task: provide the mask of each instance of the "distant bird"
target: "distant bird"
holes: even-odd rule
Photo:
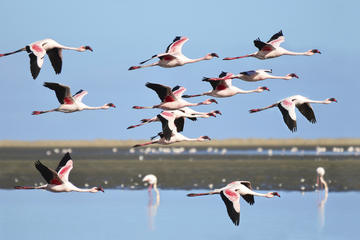
[[[220,194],[220,195],[226,206],[228,214],[230,218],[235,225],[239,225],[240,219],[240,195],[248,203],[251,205],[255,204],[254,196],[259,196],[269,198],[276,196],[281,197],[277,192],[269,192],[265,194],[254,192],[252,189],[251,183],[248,181],[235,181],[231,183],[220,189],[216,189],[213,191],[205,193],[191,193],[186,196],[191,197],[207,195]]]
[[[185,118],[195,121],[199,118],[208,118],[212,116],[216,118],[216,114],[220,114],[221,116],[221,112],[219,110],[215,110],[207,113],[203,112],[199,112],[195,111],[188,107],[185,107],[178,110],[176,110],[168,111],[174,114],[175,114],[176,121],[184,121]],[[142,119],[140,124],[134,125],[129,126],[127,129],[129,129],[137,127],[144,125],[148,123],[160,121],[158,117],[154,116],[153,118],[146,119]]]
[[[250,82],[263,81],[261,80],[270,79],[280,79],[289,80],[293,78],[299,78],[295,73],[291,73],[284,76],[274,76],[268,73],[272,73],[272,69],[268,70],[258,69],[260,70],[252,70],[244,72],[238,73],[240,74],[224,73],[226,74],[224,77],[220,78],[205,78],[203,79],[214,80],[220,81],[219,80],[235,79],[235,78]],[[225,72],[223,72],[219,75],[221,75]]]
[[[208,78],[204,78],[203,81],[209,82],[212,86],[213,90],[200,94],[192,95],[184,95],[183,98],[188,98],[202,96],[206,95],[209,96],[221,98],[234,96],[234,95],[238,94],[242,94],[256,92],[262,92],[265,90],[269,91],[270,90],[266,87],[258,87],[257,89],[251,90],[243,90],[236,87],[232,85],[232,80],[231,78],[225,79],[227,77],[231,75],[231,73],[222,72],[219,76],[220,79],[223,78],[226,80],[212,80]]]
[[[277,106],[280,110],[282,114],[285,123],[292,132],[295,132],[297,129],[296,116],[295,111],[295,107],[297,107],[301,114],[305,116],[310,123],[316,123],[315,115],[312,108],[310,104],[311,103],[329,104],[333,102],[337,102],[336,98],[329,98],[322,101],[312,100],[300,95],[296,95],[289,97],[279,101],[276,103],[269,106],[263,108],[253,109],[249,110],[250,113],[253,113],[272,108]]]
[[[324,181],[325,169],[323,167],[319,167],[316,169],[317,175],[317,186],[319,186],[321,190],[324,187],[325,192],[328,192],[328,186],[325,180]]]
[[[262,60],[272,58],[278,57],[284,55],[302,55],[309,56],[313,55],[316,53],[322,54],[319,50],[315,49],[309,50],[305,52],[295,52],[289,51],[281,47],[280,46],[281,43],[285,41],[282,31],[279,31],[279,32],[275,34],[270,38],[268,42],[262,42],[259,38],[255,40],[254,41],[254,45],[260,50],[256,52],[251,54],[250,54],[238,57],[229,57],[222,59],[225,60],[231,60],[248,57],[254,57]]]
[[[47,190],[53,192],[69,192],[73,191],[80,192],[88,192],[95,193],[99,191],[105,192],[102,187],[94,187],[90,189],[81,189],[75,186],[68,180],[70,172],[73,167],[73,161],[72,161],[69,153],[66,153],[62,159],[59,163],[55,171],[43,165],[40,161],[36,161],[35,164],[36,169],[40,172],[44,179],[46,180],[47,184],[39,186],[34,187],[26,186],[16,186],[15,189],[42,189]]]
[[[22,51],[26,51],[29,53],[30,61],[30,68],[33,79],[36,79],[40,71],[44,61],[45,54],[47,54],[55,71],[56,75],[57,74],[61,73],[62,65],[62,49],[80,51],[78,52],[83,52],[87,50],[93,51],[90,46],[70,47],[64,46],[51,39],[46,39],[37,41],[28,45],[27,46],[16,51],[3,54],[0,54],[0,58],[1,57],[17,53]]]
[[[134,148],[148,145],[153,144],[159,144],[166,145],[178,142],[187,141],[198,141],[200,142],[212,140],[207,136],[202,136],[198,138],[190,138],[186,137],[179,133],[180,129],[182,131],[184,127],[184,121],[175,121],[175,114],[174,114],[170,112],[162,112],[161,114],[157,115],[162,124],[162,132],[158,133],[156,136],[152,137],[152,140],[152,141],[141,144],[137,144],[133,146]],[[153,139],[158,136],[161,138],[154,140],[153,140]]]
[[[193,63],[205,60],[210,60],[215,57],[220,57],[215,53],[210,53],[203,57],[196,59],[190,59],[183,55],[181,51],[184,44],[186,41],[190,40],[186,37],[177,36],[173,41],[167,48],[165,52],[166,53],[156,54],[151,57],[151,58],[144,61],[139,64],[143,64],[150,60],[154,58],[159,58],[160,60],[154,63],[147,65],[137,66],[133,66],[128,69],[129,70],[133,70],[141,68],[150,67],[158,65],[158,66],[166,68],[170,68],[180,66],[182,66],[189,63]]]
[[[157,184],[157,178],[156,176],[152,174],[149,174],[145,176],[144,177],[142,180],[143,182],[147,182],[149,185],[148,190],[150,193],[153,187],[154,189],[154,191],[158,193]]]
[[[150,229],[153,229],[154,221],[154,217],[156,216],[157,210],[160,204],[160,194],[158,189],[157,188],[157,178],[156,176],[152,174],[149,174],[145,176],[142,181],[145,182],[147,182],[149,185],[148,190],[149,198],[148,207],[149,225]],[[156,191],[156,200],[154,204],[153,203],[153,199],[152,194],[151,192],[153,186],[155,193]]]
[[[56,83],[46,82],[45,81],[44,86],[50,89],[55,91],[58,100],[61,105],[57,108],[51,110],[43,111],[34,111],[33,110],[32,115],[37,115],[49,112],[57,111],[66,113],[70,113],[78,111],[86,110],[109,109],[110,107],[114,107],[115,109],[115,105],[111,103],[106,104],[102,106],[96,107],[92,107],[88,106],[83,103],[82,104],[82,99],[88,92],[83,90],[79,90],[75,95],[71,96],[70,89],[68,86],[63,85]]]
[[[190,103],[182,99],[182,95],[186,90],[186,88],[179,86],[177,86],[172,89],[170,87],[159,84],[151,83],[147,82],[145,86],[155,91],[159,97],[162,102],[160,104],[149,107],[133,106],[134,109],[146,109],[159,108],[165,110],[176,110],[182,108],[191,106],[208,105],[212,103],[216,103],[217,105],[217,101],[213,99],[208,99],[202,102],[196,103]]]

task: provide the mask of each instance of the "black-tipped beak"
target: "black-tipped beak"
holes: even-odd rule
[[[85,49],[93,52],[93,49],[89,46],[85,46]]]
[[[214,53],[211,53],[212,58],[213,57],[215,57],[219,58],[218,54]]]

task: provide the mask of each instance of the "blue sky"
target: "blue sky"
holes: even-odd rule
[[[62,44],[70,46],[90,45],[95,52],[80,53],[72,51],[63,51],[63,67],[61,75],[55,75],[47,56],[38,78],[32,81],[29,66],[29,59],[25,52],[0,59],[0,78],[2,82],[0,133],[0,140],[83,139],[142,139],[150,137],[160,131],[161,125],[157,123],[126,131],[127,126],[137,123],[140,119],[155,116],[159,110],[131,110],[132,105],[149,105],[158,104],[159,100],[153,91],[143,86],[148,81],[172,86],[181,85],[187,88],[187,94],[193,94],[210,90],[210,85],[201,81],[203,76],[217,76],[221,71],[238,72],[256,69],[273,69],[274,74],[281,76],[295,71],[301,78],[288,81],[274,80],[252,83],[234,80],[233,84],[243,89],[253,89],[259,86],[268,86],[272,91],[258,94],[237,95],[231,98],[218,99],[219,104],[197,107],[198,112],[219,109],[223,116],[186,123],[184,135],[191,137],[207,135],[215,139],[234,138],[304,138],[339,137],[360,137],[358,129],[359,111],[356,106],[360,86],[357,74],[359,48],[355,44],[359,37],[356,24],[359,20],[357,11],[359,4],[356,0],[345,3],[339,1],[277,1],[271,3],[259,0],[255,2],[235,1],[183,1],[177,5],[164,1],[61,1],[51,4],[47,1],[35,1],[21,5],[16,1],[1,2],[2,13],[0,17],[1,27],[0,53],[16,50],[32,42],[46,38],[52,38]],[[314,126],[298,113],[298,132],[292,134],[284,124],[279,109],[273,109],[255,114],[247,113],[250,108],[266,106],[285,97],[297,94],[320,100],[330,97],[338,98],[339,104],[313,106],[318,122]],[[118,108],[105,111],[85,111],[71,114],[51,113],[35,116],[30,115],[33,110],[45,110],[57,107],[58,103],[54,93],[41,85],[46,81],[62,83],[71,87],[73,93],[83,88],[90,93],[82,100],[93,107],[112,101]],[[190,58],[198,58],[215,51],[221,58],[170,69],[157,67],[128,71],[128,66],[135,65],[156,53],[162,53],[174,37],[180,35],[187,36],[190,40],[183,46],[183,53]],[[281,46],[292,51],[304,51],[314,48],[319,49],[323,54],[310,57],[300,56],[285,56],[271,60],[245,59],[230,61],[221,61],[223,57],[238,56],[256,51],[252,41],[258,37],[265,41],[282,28],[286,40]],[[204,100],[205,98],[192,98],[191,101]]]

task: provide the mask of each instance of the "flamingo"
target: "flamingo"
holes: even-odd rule
[[[183,44],[189,40],[187,37],[182,36],[177,36],[173,41],[167,48],[165,52],[166,53],[156,54],[154,55],[150,58],[146,60],[141,62],[140,64],[143,64],[150,60],[154,58],[159,58],[160,60],[154,63],[147,65],[136,66],[132,66],[127,70],[133,70],[141,68],[156,66],[158,66],[166,68],[170,68],[180,66],[182,66],[189,63],[193,63],[205,60],[210,60],[215,57],[220,57],[215,53],[210,53],[203,57],[196,59],[190,59],[183,55],[181,51]]]
[[[16,51],[11,52],[3,54],[0,54],[0,57],[11,55],[19,52],[26,51],[29,53],[30,61],[30,68],[32,76],[35,81],[40,71],[44,61],[45,54],[47,54],[55,71],[56,74],[60,74],[62,67],[62,49],[70,50],[74,50],[79,52],[83,52],[87,50],[93,51],[90,46],[70,47],[64,46],[58,43],[52,39],[46,39],[34,42]]]
[[[145,86],[155,91],[162,102],[160,104],[149,107],[133,106],[134,109],[146,109],[159,108],[165,110],[175,110],[186,107],[192,106],[207,105],[212,103],[216,103],[217,105],[217,101],[213,99],[208,99],[202,102],[196,103],[190,103],[182,99],[182,95],[186,90],[186,88],[179,86],[177,86],[172,89],[170,87],[159,84],[151,83],[147,82]]]
[[[34,162],[36,168],[47,182],[47,184],[39,186],[34,187],[28,186],[15,186],[15,189],[43,189],[52,192],[69,192],[73,191],[80,192],[86,192],[95,193],[99,191],[105,192],[101,186],[99,187],[95,187],[88,189],[82,189],[75,186],[68,180],[70,172],[73,167],[73,162],[69,153],[66,153],[62,159],[59,163],[55,171],[49,168],[44,165],[39,161]]]
[[[150,229],[153,229],[154,221],[155,215],[156,217],[157,210],[160,204],[160,194],[157,188],[157,178],[156,176],[152,174],[147,174],[142,180],[143,182],[147,182],[149,185],[148,190],[149,198],[148,207],[149,225]],[[153,198],[151,192],[153,186],[155,193],[156,191],[156,200],[154,205],[153,203]]]
[[[162,132],[158,133],[156,136],[152,137],[152,141],[141,144],[137,144],[133,146],[133,148],[138,147],[144,146],[152,144],[159,144],[166,145],[178,142],[187,141],[198,141],[200,142],[212,140],[207,136],[201,136],[198,138],[190,138],[186,137],[179,133],[180,129],[183,130],[184,125],[184,121],[175,121],[175,114],[174,114],[170,112],[161,112],[163,113],[157,115],[162,124]],[[153,139],[157,137],[158,135],[160,138],[155,140]]]
[[[32,115],[37,115],[50,112],[57,111],[66,113],[70,113],[78,111],[86,110],[109,109],[110,107],[114,107],[116,106],[112,103],[105,104],[102,106],[96,107],[92,107],[88,106],[83,103],[82,104],[82,99],[88,92],[83,90],[79,90],[75,95],[71,96],[70,89],[68,86],[62,85],[57,83],[45,82],[43,86],[55,91],[58,100],[61,105],[57,108],[51,110],[43,111],[34,111],[33,110]]]
[[[216,114],[220,114],[221,116],[221,112],[219,110],[215,110],[207,113],[194,111],[193,109],[186,107],[185,107],[178,110],[168,111],[176,115],[176,120],[174,121],[184,121],[185,118],[187,118],[193,121],[196,121],[198,117],[199,118],[207,118],[212,117],[210,116],[216,117]],[[142,119],[140,124],[134,125],[129,126],[127,129],[129,129],[141,126],[148,123],[160,121],[158,117],[157,116],[153,116],[155,117],[147,119]]]
[[[223,72],[219,75],[219,79],[223,78],[226,80],[212,80],[208,78],[204,78],[203,81],[209,82],[212,86],[213,90],[200,94],[192,95],[184,95],[183,98],[188,98],[202,96],[206,95],[220,98],[229,97],[233,96],[237,94],[242,94],[256,92],[263,92],[264,90],[271,91],[266,87],[258,87],[257,89],[251,90],[243,90],[236,87],[232,85],[232,79],[227,77],[233,75],[230,73]]]
[[[157,195],[159,195],[159,192],[157,188],[157,178],[156,176],[152,174],[149,174],[145,176],[144,177],[142,180],[143,182],[147,182],[149,184],[148,191],[150,193],[153,187]]]
[[[202,79],[215,80],[220,80],[235,79],[235,78],[250,82],[263,81],[261,80],[270,79],[280,79],[289,80],[293,78],[299,78],[295,73],[291,73],[284,76],[274,76],[268,73],[272,73],[272,70],[263,69],[259,69],[257,70],[253,70],[242,72],[238,74],[227,73],[223,72],[219,75],[225,74],[225,76],[220,78],[204,78]]]
[[[251,205],[255,204],[254,196],[257,196],[269,198],[276,196],[281,197],[277,192],[269,192],[265,194],[261,193],[254,192],[251,185],[250,181],[235,181],[231,183],[220,189],[216,189],[213,191],[205,193],[191,193],[186,195],[189,197],[202,196],[207,195],[220,194],[220,195],[226,206],[228,214],[230,218],[235,225],[239,225],[240,219],[240,195],[248,203]]]
[[[253,109],[249,110],[250,113],[253,113],[268,109],[277,106],[280,110],[283,116],[283,119],[285,123],[292,132],[295,132],[297,129],[295,107],[297,107],[301,114],[305,116],[310,123],[316,123],[316,118],[310,103],[329,104],[333,102],[337,102],[336,98],[328,98],[322,101],[312,100],[300,95],[295,95],[281,100],[276,103],[269,106],[263,108]]]
[[[285,41],[285,37],[283,35],[282,31],[279,31],[279,32],[275,34],[270,38],[268,42],[262,42],[259,38],[255,40],[254,41],[254,45],[260,50],[256,52],[251,54],[250,54],[238,57],[229,57],[222,59],[225,60],[231,60],[248,57],[254,57],[262,60],[272,58],[278,57],[284,55],[294,55],[292,56],[300,55],[311,56],[317,53],[321,54],[320,50],[315,49],[309,50],[305,52],[293,52],[280,47],[280,44]]]
[[[325,192],[328,192],[328,186],[325,180],[324,181],[325,169],[323,167],[319,167],[316,169],[317,175],[317,186],[320,186],[321,190],[324,185],[324,187]]]

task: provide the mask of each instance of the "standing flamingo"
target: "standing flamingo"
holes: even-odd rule
[[[134,148],[148,145],[153,144],[159,144],[166,145],[178,142],[187,141],[198,141],[200,142],[212,140],[207,136],[202,136],[198,138],[190,138],[186,137],[179,133],[180,129],[183,130],[184,125],[184,121],[175,121],[175,114],[174,114],[170,112],[163,112],[157,116],[160,120],[162,124],[162,132],[158,133],[156,136],[152,137],[152,140],[148,142],[141,144],[137,144],[133,146]],[[161,138],[154,140],[153,141],[153,138],[157,137],[158,136]]]
[[[215,110],[207,113],[194,111],[194,110],[188,107],[185,107],[178,110],[168,111],[170,112],[174,114],[175,114],[176,121],[184,121],[185,119],[186,118],[195,121],[199,118],[208,118],[212,116],[216,118],[216,114],[220,114],[221,116],[221,112],[219,110]],[[140,124],[134,125],[129,126],[127,129],[129,129],[137,127],[144,125],[148,123],[160,121],[158,117],[154,116],[153,118],[146,119],[142,119]]]
[[[186,195],[189,197],[202,196],[207,195],[220,194],[220,195],[226,206],[228,214],[230,218],[235,225],[239,225],[240,219],[240,195],[248,203],[251,205],[255,204],[254,196],[259,196],[269,198],[276,196],[281,197],[277,192],[269,192],[265,194],[261,193],[253,192],[251,184],[249,181],[235,181],[231,183],[220,189],[216,189],[213,191],[205,193],[191,193]]]
[[[317,185],[321,190],[324,187],[325,192],[328,192],[328,186],[325,180],[324,181],[325,169],[323,167],[319,167],[316,169],[317,175]]]
[[[143,64],[150,60],[154,58],[159,58],[160,60],[154,63],[148,65],[134,66],[131,67],[127,70],[133,70],[141,68],[156,66],[158,65],[158,66],[166,68],[170,68],[180,66],[182,66],[189,63],[193,63],[205,60],[210,60],[215,57],[220,57],[215,53],[210,53],[203,57],[196,59],[190,59],[183,55],[181,51],[184,44],[186,41],[190,40],[186,37],[177,36],[173,41],[167,48],[165,52],[165,53],[153,55],[151,58],[144,61],[139,64]]]
[[[79,52],[83,52],[87,50],[93,51],[90,46],[70,47],[64,46],[51,39],[45,39],[43,40],[37,41],[28,45],[27,46],[16,51],[11,52],[3,54],[0,54],[0,58],[1,57],[14,54],[22,51],[26,51],[29,53],[30,61],[30,68],[32,76],[35,81],[40,71],[44,61],[45,54],[47,54],[55,71],[56,74],[60,74],[62,67],[62,49],[70,50],[74,50]]]
[[[82,90],[78,91],[75,95],[71,96],[70,89],[68,86],[63,85],[56,83],[46,82],[45,81],[44,86],[50,89],[55,91],[58,100],[61,105],[57,108],[51,110],[43,111],[33,111],[32,115],[37,115],[49,112],[57,111],[66,113],[70,113],[78,111],[86,110],[109,109],[110,107],[114,107],[115,109],[115,105],[111,103],[106,104],[102,106],[96,107],[92,107],[88,106],[83,103],[82,102],[82,98],[89,92]]]
[[[209,82],[212,86],[213,90],[200,94],[192,95],[184,95],[183,98],[188,98],[202,96],[206,95],[220,98],[229,97],[233,96],[237,94],[242,94],[256,92],[263,92],[264,90],[271,91],[266,87],[258,87],[257,89],[251,90],[243,90],[236,87],[232,85],[232,79],[227,77],[233,75],[230,73],[223,72],[219,75],[219,79],[223,78],[226,80],[212,80],[208,78],[204,78],[203,81]]]
[[[134,109],[145,109],[160,108],[164,110],[175,110],[186,107],[191,106],[207,105],[212,103],[216,103],[217,105],[217,101],[213,99],[208,99],[202,102],[196,103],[190,103],[182,99],[182,95],[186,90],[186,88],[179,86],[177,86],[172,89],[170,87],[159,84],[151,83],[147,82],[145,86],[155,91],[162,102],[160,104],[149,107],[133,106]]]
[[[42,189],[53,192],[69,192],[73,191],[80,192],[88,192],[95,193],[99,191],[105,192],[102,187],[95,187],[88,189],[81,189],[75,186],[68,180],[70,172],[73,167],[73,161],[72,161],[69,153],[66,153],[62,159],[59,163],[55,171],[43,165],[40,161],[36,161],[35,164],[36,169],[40,172],[44,179],[46,180],[47,184],[39,186],[34,187],[26,186],[16,186],[15,189]]]
[[[320,50],[315,49],[309,50],[305,52],[295,52],[289,51],[281,47],[280,46],[281,43],[285,41],[282,31],[279,31],[279,32],[275,34],[270,38],[268,42],[262,42],[259,38],[255,40],[254,41],[254,45],[260,50],[256,52],[251,54],[250,54],[238,57],[229,57],[222,59],[225,60],[231,60],[248,57],[254,57],[262,60],[272,58],[278,57],[284,55],[294,55],[292,56],[300,55],[311,56],[317,53],[321,54]]]
[[[152,174],[147,174],[142,180],[143,182],[147,182],[149,185],[148,190],[149,198],[148,205],[148,209],[149,225],[150,229],[153,229],[154,227],[154,219],[156,215],[158,207],[159,207],[160,203],[160,194],[157,188],[157,178],[156,176]],[[153,186],[155,193],[156,191],[156,200],[154,205],[153,203],[153,199],[151,191],[151,190]]]
[[[284,76],[275,76],[268,73],[272,73],[272,69],[268,70],[258,69],[260,70],[253,70],[242,72],[238,74],[235,74],[223,72],[219,75],[221,75],[225,77],[213,78],[204,78],[202,79],[215,80],[220,80],[235,79],[235,78],[250,82],[252,82],[261,81],[267,79],[280,79],[289,80],[293,78],[299,78],[295,73],[291,73]]]
[[[249,110],[250,113],[253,113],[272,108],[277,106],[280,110],[283,116],[283,119],[285,123],[292,132],[295,132],[297,129],[295,107],[297,107],[301,114],[305,116],[310,123],[316,123],[315,115],[312,108],[310,104],[311,103],[329,104],[333,102],[337,102],[336,98],[328,98],[322,101],[312,100],[300,95],[295,95],[281,100],[276,103],[269,106],[263,108],[253,109]]]

